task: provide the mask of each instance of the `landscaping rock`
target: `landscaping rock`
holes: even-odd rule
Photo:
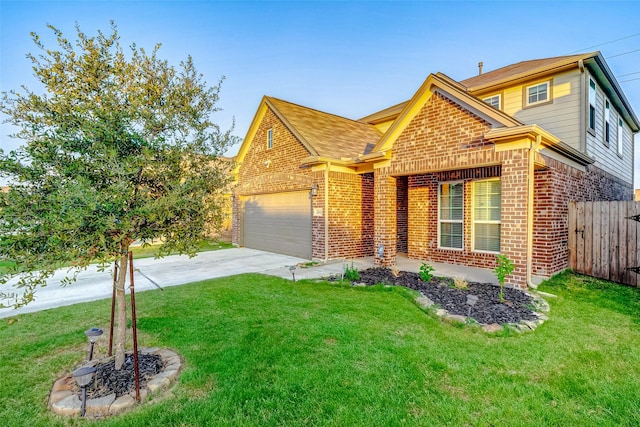
[[[115,400],[111,405],[109,409],[110,415],[116,415],[121,413],[127,409],[133,406],[136,402],[135,398],[128,394],[120,397]]]

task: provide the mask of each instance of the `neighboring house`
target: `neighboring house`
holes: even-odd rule
[[[640,128],[638,120],[600,52],[520,62],[458,82],[440,73],[430,75],[410,100],[356,121],[264,96],[236,158],[237,186],[234,191],[233,242],[239,245],[321,260],[373,256],[380,265],[394,265],[398,252],[419,260],[494,268],[497,253],[507,255],[516,265],[511,282],[524,287],[536,276],[547,277],[567,267],[567,205],[569,200],[631,200],[633,196],[633,136]]]

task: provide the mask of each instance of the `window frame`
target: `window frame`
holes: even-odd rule
[[[534,107],[547,104],[552,103],[553,99],[552,92],[552,80],[539,81],[528,85],[523,86],[523,107],[525,108]],[[547,96],[545,100],[540,100],[533,102],[529,102],[529,90],[536,87],[543,86],[541,85],[546,85],[547,91],[546,89]]]
[[[623,121],[621,117],[618,117],[617,141],[617,155],[621,158],[623,158],[624,140],[624,125]]]
[[[437,245],[438,249],[460,251],[464,251],[464,236],[465,238],[464,229],[465,205],[465,185],[464,181],[459,180],[455,181],[446,181],[438,182],[437,201]],[[449,219],[445,220],[441,218],[441,193],[443,185],[459,185],[462,187],[462,218],[458,220],[453,220]],[[441,223],[457,224],[458,223],[462,225],[461,242],[461,247],[450,247],[442,245],[441,234]]]
[[[492,107],[499,109],[497,110],[502,110],[502,98],[501,94],[498,94],[483,98],[483,102],[487,103],[489,105],[494,106]],[[489,102],[487,101],[492,99],[496,98],[497,98],[498,102],[498,105],[496,106]]]
[[[267,131],[267,150],[271,150],[273,147],[273,128],[269,128]]]
[[[473,252],[493,254],[501,254],[501,236],[502,228],[501,230],[502,219],[501,215],[502,211],[502,191],[501,180],[498,176],[493,178],[478,180],[472,182],[471,197],[471,247]],[[476,184],[484,182],[493,182],[500,182],[500,220],[476,220],[476,205],[475,201],[476,195]],[[476,223],[487,224],[495,224],[499,225],[499,231],[498,242],[499,248],[498,252],[476,248]]]

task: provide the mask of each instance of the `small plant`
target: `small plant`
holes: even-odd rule
[[[394,277],[399,277],[400,273],[400,271],[398,267],[394,265],[391,269],[391,273],[392,273]]]
[[[497,265],[494,271],[499,282],[500,286],[499,298],[501,303],[505,302],[504,301],[504,284],[506,276],[512,273],[514,269],[514,265],[512,261],[508,259],[505,255],[497,255]]]
[[[358,270],[354,267],[353,262],[350,267],[347,265],[345,265],[344,276],[345,279],[351,282],[354,282],[359,280],[360,279],[360,275]]]
[[[422,263],[419,273],[420,278],[423,282],[427,282],[431,281],[432,278],[432,274],[434,270],[434,267],[428,264],[424,263]]]
[[[454,281],[454,285],[456,289],[467,289],[468,287],[468,282],[462,278],[457,277],[453,279]]]

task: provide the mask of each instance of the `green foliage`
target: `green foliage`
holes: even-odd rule
[[[434,267],[428,264],[424,263],[422,263],[419,270],[419,274],[420,278],[423,282],[430,282],[433,276]]]
[[[360,275],[358,269],[354,267],[353,263],[352,262],[351,266],[347,265],[345,265],[344,274],[344,279],[349,280],[347,281],[353,282],[357,281],[360,279]]]
[[[495,273],[500,285],[500,289],[499,296],[500,302],[504,302],[504,285],[506,276],[512,273],[514,268],[514,265],[511,260],[504,255],[497,255],[496,260],[497,264],[494,270]]]
[[[194,254],[203,238],[222,222],[225,187],[229,184],[229,164],[218,157],[235,139],[228,130],[224,132],[210,119],[216,108],[221,84],[209,87],[189,56],[177,69],[158,57],[160,44],[149,53],[133,44],[128,52],[120,45],[117,29],[112,22],[110,33],[90,37],[77,28],[77,39],[70,43],[55,26],[48,26],[57,40],[57,48],[45,47],[38,34],[31,34],[39,54],[29,54],[35,75],[44,88],[43,94],[24,88],[2,93],[0,109],[19,130],[15,136],[25,143],[18,150],[7,153],[0,151],[0,175],[8,180],[11,190],[0,194],[0,258],[16,262],[0,279],[2,284],[18,275],[21,295],[0,291],[0,300],[11,306],[20,306],[30,302],[38,285],[43,285],[57,265],[73,265],[75,274],[92,262],[105,262],[121,256],[135,239],[146,243],[162,236],[164,243],[157,249],[160,256],[173,252]]]
[[[551,299],[551,319],[533,332],[522,335],[508,328],[491,336],[461,324],[451,327],[417,309],[403,287],[353,287],[301,280],[294,284],[289,280],[255,274],[246,274],[137,294],[139,339],[147,347],[171,348],[182,356],[186,364],[172,390],[121,415],[95,420],[62,417],[51,413],[46,403],[54,380],[86,362],[89,346],[83,332],[89,325],[108,329],[107,300],[16,316],[13,323],[0,318],[0,412],[3,426],[178,426],[182,425],[249,426],[275,425],[366,426],[450,426],[640,426],[638,390],[640,386],[640,290],[573,274],[562,274],[540,285],[540,289],[559,296]],[[107,356],[108,338],[105,334],[96,344],[96,357]]]

